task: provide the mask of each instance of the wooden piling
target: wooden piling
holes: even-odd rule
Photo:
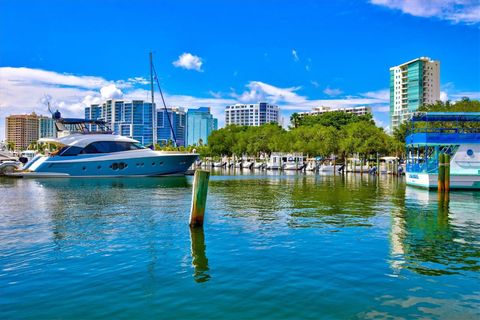
[[[438,192],[442,192],[444,191],[445,171],[445,165],[444,167],[445,158],[443,153],[440,153],[438,157]]]
[[[450,186],[450,156],[449,154],[445,154],[444,157],[444,190],[447,192],[449,192]]]
[[[377,170],[376,175],[379,176],[380,174],[380,163],[378,154],[377,152],[376,162],[376,166]]]
[[[190,227],[202,227],[204,220],[204,215],[208,190],[208,185],[210,173],[209,171],[201,170],[196,170],[194,177],[192,193],[192,201],[190,217]]]

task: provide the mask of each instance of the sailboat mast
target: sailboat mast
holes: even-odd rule
[[[151,96],[152,116],[152,122],[153,140],[152,142],[154,146],[157,142],[157,126],[156,113],[156,109],[154,99],[154,92],[153,71],[153,53],[151,52],[149,53],[150,63],[150,82]]]

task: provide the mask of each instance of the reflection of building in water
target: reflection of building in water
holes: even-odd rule
[[[390,236],[391,246],[391,267],[397,272],[404,268],[421,274],[438,275],[460,273],[477,270],[480,266],[480,262],[476,257],[480,256],[480,250],[471,239],[480,239],[480,228],[478,228],[477,215],[480,210],[480,195],[473,192],[451,193],[449,199],[439,198],[437,192],[407,187],[405,197],[405,206],[393,214]]]

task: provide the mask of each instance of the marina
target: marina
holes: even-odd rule
[[[248,1],[103,1],[1,0],[0,9],[0,320],[148,320],[152,319],[329,320],[480,320],[480,7],[476,0]]]
[[[384,318],[474,319],[478,317],[478,290],[480,193],[472,191],[451,192],[448,203],[438,199],[437,192],[406,186],[404,177],[351,174],[345,175],[320,175],[307,172],[252,171],[246,174],[215,168],[211,176],[203,231],[189,230],[188,223],[191,201],[192,177],[113,178],[95,179],[12,179],[0,176],[0,193],[3,208],[0,223],[1,260],[0,283],[4,299],[0,299],[0,314],[3,319],[92,318],[149,319],[167,314],[173,318],[239,318],[266,318],[287,319],[292,317],[306,319],[331,318],[369,318],[379,314]]]

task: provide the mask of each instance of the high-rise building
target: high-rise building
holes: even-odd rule
[[[421,105],[434,103],[440,99],[440,62],[432,60],[427,57],[421,57],[390,68],[390,108],[391,130],[393,130],[403,122],[409,119],[411,116]]]
[[[279,123],[279,116],[280,112],[278,106],[269,104],[264,102],[256,104],[238,104],[227,106],[225,110],[225,125],[229,125],[233,124],[238,125],[255,126],[259,126],[268,123]]]
[[[333,108],[325,106],[321,106],[319,107],[315,107],[309,112],[300,112],[299,114],[300,116],[309,115],[317,115],[324,114],[324,113],[337,111],[359,115],[364,115],[373,113],[372,112],[371,107],[365,106],[340,107]]]
[[[55,123],[52,117],[40,116],[38,118],[39,123],[38,128],[38,137],[41,138],[52,138],[56,137],[56,132]]]
[[[39,138],[39,121],[38,116],[34,113],[28,115],[11,115],[6,117],[6,142],[14,142],[16,150],[23,150],[27,149],[32,142],[36,142]]]
[[[160,145],[164,145],[171,141],[173,142],[176,138],[176,146],[185,146],[186,138],[186,114],[183,108],[174,108],[167,108],[166,110],[163,108],[157,110],[157,140]],[[173,126],[173,134],[172,132],[172,128]]]
[[[127,101],[119,100],[108,100],[101,104],[92,105],[85,108],[85,119],[104,120],[111,128],[115,134],[130,137],[145,145],[149,145],[153,143],[153,132],[154,128],[153,123],[154,108],[151,103],[140,100]],[[96,125],[91,125],[91,130],[97,130]]]
[[[208,144],[208,138],[212,131],[216,130],[216,124],[218,127],[218,123],[211,113],[209,107],[203,107],[196,109],[189,109],[187,113],[187,145],[193,145]]]

